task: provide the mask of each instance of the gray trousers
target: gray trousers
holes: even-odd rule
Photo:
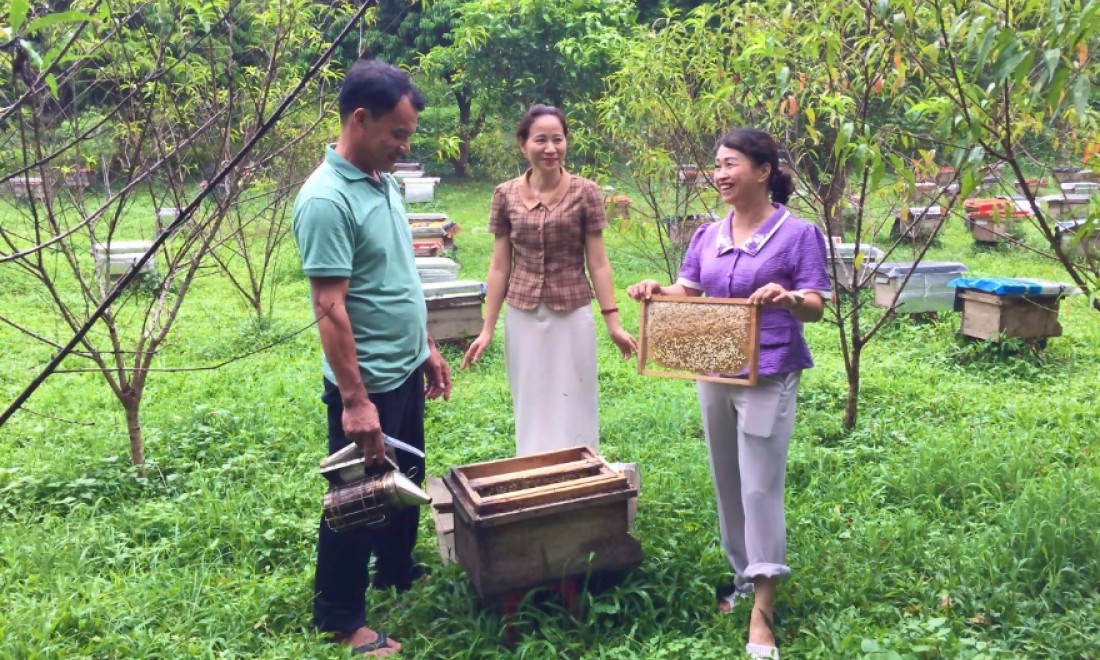
[[[800,371],[781,375],[759,377],[757,386],[747,387],[697,381],[697,390],[716,495],[722,546],[735,573],[735,585],[740,592],[751,592],[753,577],[781,577],[791,572],[786,563],[786,536],[784,506],[784,490],[787,455],[795,417]]]

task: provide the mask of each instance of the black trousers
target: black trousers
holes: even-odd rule
[[[370,584],[369,567],[371,556],[375,557],[374,587],[378,588],[392,586],[407,590],[420,569],[411,555],[416,542],[420,507],[408,507],[391,515],[388,523],[378,528],[361,528],[339,532],[333,531],[322,519],[319,530],[313,611],[315,625],[323,631],[344,634],[350,633],[365,625],[366,591]],[[420,449],[424,449],[424,391],[422,367],[418,367],[401,386],[388,392],[369,394],[369,398],[378,409],[382,432]],[[343,406],[337,386],[325,378],[322,400],[327,405],[329,452],[334,452],[350,444],[342,428]],[[425,478],[425,460],[397,450],[398,463],[402,472],[420,486]]]

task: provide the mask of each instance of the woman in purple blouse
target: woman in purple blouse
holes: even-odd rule
[[[758,385],[750,387],[698,381],[697,390],[715,487],[722,544],[735,575],[731,582],[718,589],[718,608],[729,613],[738,599],[754,597],[746,651],[754,658],[779,658],[771,628],[777,580],[791,571],[786,564],[784,483],[789,441],[792,436],[800,373],[814,365],[802,331],[803,323],[820,321],[831,285],[826,268],[826,246],[821,232],[812,224],[791,215],[784,205],[795,188],[789,174],[779,169],[778,146],[769,134],[751,129],[738,129],[721,138],[715,160],[714,182],[723,200],[733,207],[725,220],[700,227],[691,241],[676,283],[668,287],[650,279],[629,287],[628,294],[637,301],[655,294],[744,299],[762,306]]]

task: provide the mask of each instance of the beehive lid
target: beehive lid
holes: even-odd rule
[[[447,221],[449,216],[445,213],[435,212],[415,212],[413,213],[407,213],[407,217],[410,223],[425,221]]]
[[[415,257],[416,267],[419,275],[423,283],[439,282],[448,282],[456,279],[459,268],[458,264],[449,258],[441,257]]]
[[[929,206],[908,207],[907,209],[909,218],[918,218],[922,217],[929,218],[937,218],[942,216],[942,208],[938,205],[933,205]]]
[[[868,262],[879,261],[884,255],[883,251],[873,245],[867,244],[843,243],[834,243],[836,257],[844,261],[853,261],[857,252],[865,255],[864,259]],[[832,259],[833,250],[829,250],[829,258]]]
[[[1089,220],[1082,218],[1076,219],[1061,221],[1055,223],[1056,233],[1061,234],[1071,234],[1076,233],[1077,229],[1088,224]]]
[[[938,274],[960,274],[969,270],[965,264],[952,262],[920,262],[914,267],[913,262],[893,262],[878,264],[877,273],[890,279],[901,278],[911,271],[915,274],[927,275]]]
[[[1037,199],[1045,201],[1049,204],[1088,204],[1091,198],[1088,194],[1069,193],[1063,194],[1047,195]]]
[[[1060,188],[1064,192],[1083,194],[1100,190],[1100,183],[1092,182],[1068,182],[1060,184]]]
[[[455,280],[457,281],[423,283],[422,288],[426,299],[431,300],[450,297],[471,296],[484,296],[486,292],[486,283],[472,280]]]
[[[1076,295],[1081,293],[1080,289],[1070,284],[1052,281],[1028,278],[995,277],[975,278],[960,277],[953,280],[946,285],[950,287],[974,290],[1001,296],[1048,295]]]
[[[108,252],[114,255],[124,255],[142,254],[149,250],[152,246],[152,242],[148,241],[139,240],[135,241],[112,241],[110,244],[98,243],[93,244],[93,252],[97,258],[104,258]]]
[[[627,499],[637,494],[624,475],[616,471],[591,448],[584,446],[550,452],[454,467],[444,481],[454,497],[454,510],[475,526],[491,526],[545,515],[562,513],[585,506]]]

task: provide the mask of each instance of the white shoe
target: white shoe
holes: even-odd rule
[[[775,646],[769,646],[752,643],[747,643],[745,650],[746,654],[751,658],[755,660],[779,660],[780,656],[778,650]]]

